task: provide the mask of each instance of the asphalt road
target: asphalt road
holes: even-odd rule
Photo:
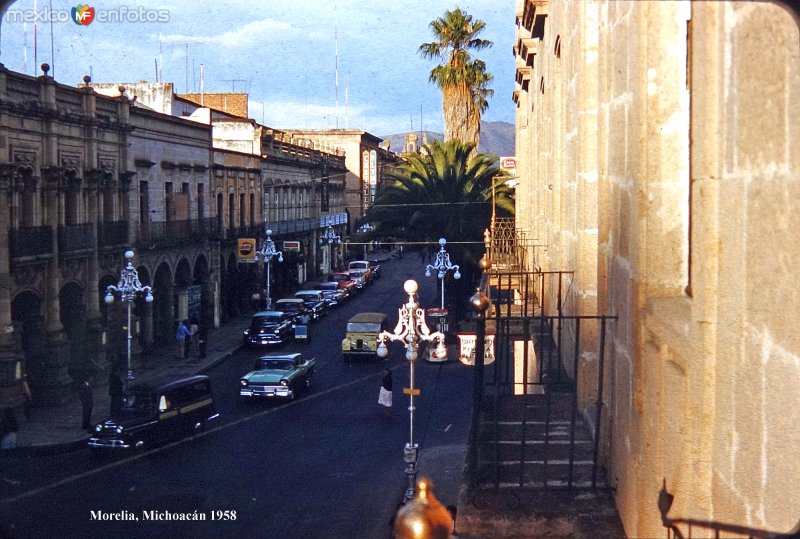
[[[152,537],[381,538],[390,536],[389,522],[407,486],[402,450],[409,437],[408,397],[401,390],[408,386],[409,370],[400,344],[391,344],[389,360],[344,362],[339,348],[347,319],[359,311],[383,311],[389,315],[390,327],[395,327],[398,306],[406,300],[402,284],[410,277],[420,282],[420,304],[433,307],[438,305],[437,280],[424,277],[424,264],[410,255],[383,264],[383,276],[357,296],[310,327],[310,343],[286,345],[281,351],[300,351],[317,358],[317,374],[311,390],[288,403],[242,401],[238,396],[238,378],[250,369],[259,351],[246,349],[209,371],[220,417],[216,424],[200,435],[142,452],[110,459],[98,459],[87,449],[49,456],[17,456],[0,459],[0,533],[15,538],[44,537]],[[422,451],[467,441],[472,370],[452,359],[443,365],[417,361],[415,385],[423,391],[415,400],[414,438]],[[386,363],[394,370],[394,413],[386,417],[377,402],[381,369]]]

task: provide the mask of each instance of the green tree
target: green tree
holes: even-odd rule
[[[461,266],[463,276],[458,286],[471,294],[474,281],[479,272],[478,263],[484,252],[483,233],[489,227],[492,210],[492,179],[501,174],[496,156],[481,152],[470,157],[474,150],[474,145],[455,139],[444,142],[436,140],[425,146],[426,152],[407,155],[387,176],[386,186],[378,193],[374,202],[365,215],[365,220],[373,226],[370,236],[374,238],[395,237],[405,242],[425,259],[431,259],[439,249],[438,239],[442,237],[448,239],[447,249],[453,261]],[[513,190],[496,180],[495,201],[498,215],[504,216],[513,215]]]
[[[488,85],[493,77],[486,69],[485,63],[472,57],[470,50],[478,51],[491,46],[493,42],[477,37],[485,28],[485,21],[473,20],[472,16],[457,8],[452,11],[446,11],[443,17],[436,19],[429,24],[435,40],[421,45],[418,51],[425,59],[438,59],[441,63],[432,69],[428,80],[438,85],[442,92],[442,108],[444,120],[444,140],[458,139],[472,144],[477,149],[480,136],[480,122],[481,116],[488,106],[488,98],[494,94]]]

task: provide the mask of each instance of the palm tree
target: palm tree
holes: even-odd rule
[[[386,175],[387,183],[365,215],[365,220],[373,226],[370,236],[374,238],[394,237],[402,240],[421,253],[423,258],[431,258],[438,250],[438,238],[445,237],[448,241],[448,251],[454,261],[460,265],[465,278],[461,280],[466,290],[471,293],[475,276],[479,274],[477,262],[483,254],[483,232],[489,226],[492,210],[492,178],[501,174],[496,157],[483,152],[470,157],[474,150],[473,144],[454,139],[446,142],[435,140],[425,146],[427,153],[406,155],[396,168]],[[499,215],[513,215],[513,190],[497,181],[495,196],[496,207]]]
[[[480,134],[480,119],[488,104],[487,98],[493,96],[493,91],[487,86],[493,77],[487,72],[485,63],[471,57],[470,50],[478,51],[491,46],[493,42],[476,37],[485,29],[485,21],[477,20],[457,8],[452,11],[446,11],[444,16],[433,21],[429,24],[436,41],[420,45],[419,52],[424,58],[441,60],[441,64],[433,68],[429,77],[429,81],[437,84],[442,91],[442,106],[444,121],[444,140],[458,139],[472,144],[477,150]]]

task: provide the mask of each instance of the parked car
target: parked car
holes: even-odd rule
[[[374,277],[370,267],[370,262],[366,260],[358,260],[349,262],[348,267],[348,271],[357,270],[362,270],[365,284],[370,284]]]
[[[295,293],[295,298],[302,299],[305,303],[305,305],[311,315],[311,320],[318,320],[326,314],[328,309],[328,303],[325,299],[323,292],[320,290],[302,290]]]
[[[381,275],[381,266],[378,260],[372,260],[369,262],[370,268],[371,270],[374,278],[379,278]]]
[[[308,324],[312,315],[308,310],[304,301],[300,298],[284,298],[276,301],[274,305],[275,310],[283,312],[288,315],[293,324]]]
[[[245,345],[252,346],[279,346],[283,344],[292,337],[292,321],[290,317],[287,313],[280,311],[260,311],[253,315],[250,326],[243,331],[243,340]]]
[[[363,289],[368,283],[367,278],[365,274],[365,270],[359,269],[353,269],[348,271],[349,276],[351,280],[355,283],[355,288],[359,290]]]
[[[254,370],[244,375],[240,380],[239,396],[251,398],[257,397],[294,399],[300,388],[311,388],[311,380],[315,373],[316,358],[306,359],[301,352],[290,354],[261,356],[255,363]]]
[[[208,422],[218,418],[211,388],[210,380],[205,374],[185,377],[171,377],[142,382],[133,385],[124,396],[121,411],[115,416],[95,425],[94,431],[88,442],[88,446],[96,450],[139,448],[157,444],[176,437],[184,436],[203,430]]]
[[[346,328],[346,335],[342,342],[342,350],[344,359],[349,360],[355,357],[365,357],[376,358],[378,336],[380,332],[387,329],[387,317],[384,313],[368,312],[355,314],[348,322]]]
[[[354,295],[357,291],[356,283],[352,279],[349,272],[335,272],[330,275],[330,280],[336,282],[340,288],[344,290],[350,295]]]
[[[329,303],[329,306],[334,307],[342,304],[349,297],[349,293],[344,289],[339,288],[339,283],[332,281],[320,283],[315,286],[315,289],[321,290],[325,298]]]

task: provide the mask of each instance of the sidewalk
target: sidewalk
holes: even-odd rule
[[[75,391],[69,401],[59,407],[31,407],[29,420],[21,420],[17,436],[17,453],[25,452],[54,453],[66,451],[83,446],[88,442],[89,434],[81,428],[81,404]],[[219,328],[213,328],[209,330],[207,357],[202,359],[198,358],[196,349],[188,359],[176,359],[173,348],[169,347],[148,358],[144,366],[134,370],[135,382],[142,381],[166,375],[182,376],[202,373],[230,357],[242,344],[242,332],[249,324],[250,316],[243,316],[228,321]],[[92,416],[92,423],[98,422],[108,417],[110,405],[106,373],[100,374],[93,388],[94,402]]]

